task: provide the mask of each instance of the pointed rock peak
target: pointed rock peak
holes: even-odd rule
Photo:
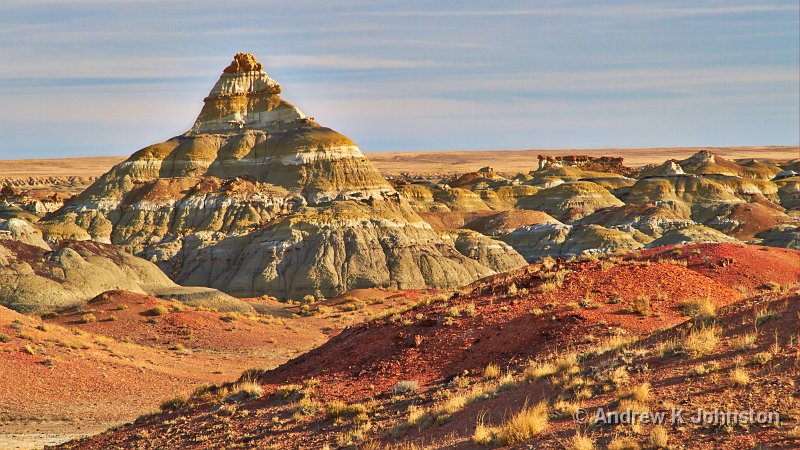
[[[662,167],[662,173],[666,175],[681,175],[685,173],[680,165],[674,161],[670,160],[664,163]]]
[[[310,121],[298,108],[280,98],[281,87],[264,72],[262,64],[257,61],[254,55],[245,53],[237,53],[230,64],[224,70],[217,82],[204,100],[205,104],[189,134],[210,133],[237,133],[244,129],[254,129],[268,131],[284,130]]]
[[[717,155],[710,151],[705,149],[701,150],[692,156],[687,160],[688,162],[699,163],[715,163]]]
[[[263,68],[262,64],[258,62],[253,54],[239,52],[235,55],[233,60],[230,65],[223,70],[224,73],[251,72],[251,71],[260,72]]]

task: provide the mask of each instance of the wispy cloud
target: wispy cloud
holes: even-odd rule
[[[537,16],[550,17],[557,16],[580,17],[617,17],[621,18],[660,19],[685,17],[763,13],[800,11],[800,5],[773,5],[753,4],[733,6],[723,6],[701,7],[694,6],[672,7],[664,7],[656,5],[616,5],[606,4],[602,5],[571,7],[550,7],[482,10],[422,10],[350,12],[340,14],[344,15],[381,16],[410,17],[493,17],[516,16]]]
[[[427,67],[434,67],[434,61],[393,59],[368,57],[361,57],[349,55],[335,55],[331,54],[323,55],[278,55],[270,55],[267,60],[271,63],[272,66],[281,67],[303,68],[308,67],[338,69],[401,69]]]
[[[376,2],[368,0],[323,1],[232,0],[224,7],[202,0],[80,0],[0,1],[0,123],[5,124],[0,158],[23,150],[100,151],[110,143],[123,152],[186,129],[202,106],[202,100],[236,51],[253,52],[284,89],[284,97],[329,125],[364,143],[368,149],[434,148],[553,145],[674,145],[680,143],[796,143],[800,137],[797,122],[800,111],[800,6],[796,0],[617,0],[609,3],[590,0],[509,0],[502,2],[467,0]]]

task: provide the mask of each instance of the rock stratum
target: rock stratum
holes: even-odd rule
[[[252,55],[239,53],[221,75],[208,96],[194,126],[184,134],[140,150],[110,170],[68,204],[37,223],[48,240],[76,239],[111,243],[154,262],[178,283],[213,287],[237,296],[273,295],[285,299],[310,294],[329,296],[357,288],[373,287],[420,288],[454,288],[502,270],[523,265],[526,261],[510,247],[475,239],[458,246],[452,237],[439,235],[383,177],[350,139],[320,124],[280,97],[281,87],[267,75]]]

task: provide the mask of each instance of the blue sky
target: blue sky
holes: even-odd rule
[[[285,98],[322,123],[351,137],[367,152],[420,150],[761,145],[799,145],[800,136],[800,8],[797,0],[654,1],[382,1],[261,1],[5,0],[0,5],[0,159],[95,155],[126,155],[142,147],[181,133],[191,126],[210,88],[236,51],[254,52],[272,77],[282,84]]]

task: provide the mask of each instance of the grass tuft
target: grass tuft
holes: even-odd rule
[[[501,445],[510,445],[527,440],[543,432],[548,427],[548,407],[546,402],[541,402],[536,405],[529,407],[526,406],[509,420],[499,426],[496,432],[495,440]]]
[[[483,373],[483,378],[487,380],[496,379],[500,377],[501,373],[501,368],[496,364],[492,363],[487,365]]]
[[[701,319],[710,319],[716,317],[716,308],[713,302],[710,298],[704,298],[700,299],[694,299],[688,300],[683,303],[683,310],[686,315]]]
[[[720,325],[713,325],[704,325],[699,328],[692,330],[683,342],[682,349],[692,358],[697,358],[701,356],[707,355],[713,352],[719,342],[722,332]]]

